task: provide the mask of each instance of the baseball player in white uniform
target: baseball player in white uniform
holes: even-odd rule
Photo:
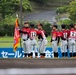
[[[76,37],[76,30],[74,29],[74,25],[72,24],[70,24],[70,29],[68,35],[68,46],[70,53],[70,57],[75,57],[76,53],[76,47],[75,49],[76,44],[75,46],[76,41],[75,43]]]
[[[24,24],[24,28],[23,26],[22,30],[20,30],[20,33],[22,33],[22,37],[23,43],[22,41],[24,52],[25,57],[30,57],[31,55],[31,45],[29,37],[30,30],[28,21],[27,23],[26,21]]]
[[[60,26],[62,27],[61,34],[61,47],[62,57],[68,56],[67,55],[67,43],[68,45],[67,41],[68,37],[68,32],[65,28],[67,27],[65,26],[67,25],[63,24]]]
[[[74,24],[74,28],[76,31],[76,24]],[[75,39],[75,50],[76,48],[76,37]],[[75,52],[75,56],[76,58],[76,54]]]
[[[30,24],[30,31],[29,35],[31,44],[31,58],[33,58],[33,52],[32,51],[36,52],[35,53],[35,57],[36,59],[38,55],[37,46],[37,40],[36,42],[37,35],[37,31],[34,27],[35,25],[34,24]]]
[[[47,38],[46,40],[47,35],[43,29],[42,30],[43,25],[42,24],[38,24],[38,50],[40,54],[40,58],[45,58],[45,51],[47,43]]]
[[[57,29],[57,25],[53,25],[52,28],[51,36],[51,40],[50,43],[52,44],[52,48],[54,53],[54,57],[58,57],[58,49],[59,39],[59,35],[58,37],[59,33]]]

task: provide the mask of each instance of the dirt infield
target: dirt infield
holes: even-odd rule
[[[24,58],[22,59],[0,59],[0,69],[11,68],[59,68],[72,67],[76,67],[76,59],[37,59],[31,58],[33,59],[28,58],[30,59]]]

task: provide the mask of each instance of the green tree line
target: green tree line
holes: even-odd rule
[[[0,0],[0,36],[6,36],[4,35],[12,36],[13,35],[15,22],[16,16],[15,18],[17,12],[19,15],[20,7],[20,0]],[[32,9],[30,3],[30,1],[28,0],[22,0],[22,8],[23,12],[27,10],[31,11]]]
[[[15,18],[16,13],[19,13],[20,9],[20,0],[0,0],[0,35],[2,36],[7,35],[12,36],[13,34],[15,22],[16,16]],[[67,11],[70,15],[69,18],[74,22],[76,22],[76,10],[75,6],[76,4],[76,0],[74,0],[71,2],[70,3],[67,8],[66,6],[64,7],[59,9],[59,10],[61,13],[64,12],[66,13]],[[26,0],[22,0],[22,8],[23,12],[28,11],[32,11],[32,9],[33,9],[31,5],[31,1],[33,1],[40,4],[44,5],[49,1],[51,2],[51,0]],[[47,23],[47,24],[42,23],[45,25],[44,28],[48,33],[49,35],[50,31],[50,30],[49,26],[52,25]],[[68,23],[64,23],[66,24],[71,22],[68,21],[63,21]],[[48,29],[49,27],[49,31]]]
[[[60,14],[67,13],[69,14],[69,18],[75,23],[76,23],[76,0],[72,0],[74,1],[70,2],[70,4],[62,7],[59,7],[56,11],[57,15],[59,12]]]
[[[20,10],[20,0],[0,0],[0,22],[3,18],[4,20],[7,15],[12,15]],[[22,7],[23,11],[27,10],[31,10],[30,2],[27,0],[22,0]]]

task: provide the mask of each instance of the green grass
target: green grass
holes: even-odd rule
[[[1,48],[13,47],[13,40],[14,42],[13,37],[0,37],[0,48]],[[47,45],[48,47],[51,46],[50,43],[50,37],[51,36],[47,37],[48,43]],[[20,43],[19,46],[20,48]]]
[[[9,47],[13,47],[13,37],[0,37],[0,48],[3,47],[4,48]]]

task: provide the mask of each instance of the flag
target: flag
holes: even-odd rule
[[[13,49],[14,47],[14,52],[17,50],[20,39],[19,26],[18,20],[17,18],[15,24],[14,37],[14,42]]]

